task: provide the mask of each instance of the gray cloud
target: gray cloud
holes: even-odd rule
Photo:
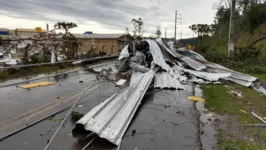
[[[174,13],[175,9],[184,9],[184,16],[197,21],[203,20],[205,22],[207,16],[212,17],[211,15],[206,13],[207,12],[205,5],[209,3],[214,4],[213,0],[206,0],[204,1],[192,0],[187,1],[181,0],[111,0],[0,0],[0,15],[6,15],[10,17],[53,22],[57,22],[58,16],[62,16],[62,20],[75,22],[79,24],[85,24],[89,21],[93,21],[98,23],[105,28],[112,29],[116,29],[123,30],[127,27],[131,26],[130,22],[132,18],[137,18],[141,17],[144,21],[144,26],[147,33],[153,33],[156,26],[162,24],[167,25],[171,24],[172,25],[168,28],[172,28],[174,17]],[[203,12],[206,14],[202,14],[198,13],[193,15],[194,11],[199,12]],[[195,7],[196,3],[202,5],[199,8]],[[67,18],[73,18],[73,20],[64,20]]]
[[[114,28],[124,28],[126,24],[128,24],[133,17],[144,14],[150,10],[147,6],[140,6],[133,3],[129,0],[122,1],[120,0],[80,0],[76,1],[68,0],[34,0],[30,1],[20,0],[12,0],[6,1],[2,1],[0,6],[0,10],[6,11],[5,15],[11,16],[12,17],[17,16],[23,18],[35,20],[58,21],[53,19],[52,14],[72,17],[77,19],[68,21],[80,21],[76,23],[90,21],[95,21],[106,26]]]

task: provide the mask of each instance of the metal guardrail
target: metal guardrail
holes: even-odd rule
[[[1,70],[12,69],[24,68],[31,67],[45,66],[54,65],[67,63],[71,63],[76,64],[88,62],[96,61],[100,60],[113,59],[118,57],[118,55],[113,55],[111,56],[105,56],[101,57],[89,58],[77,60],[73,60],[63,61],[52,63],[44,63],[34,64],[20,65],[12,66],[4,67],[0,67],[0,72]],[[78,62],[79,63],[74,63],[74,62]]]

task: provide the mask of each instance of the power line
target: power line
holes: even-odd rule
[[[92,90],[89,94],[90,94],[96,90],[106,82],[109,82],[115,84],[114,82],[110,81],[100,81],[102,82],[98,82],[94,84],[93,84],[87,88],[87,89],[82,92],[82,93],[72,106],[71,109],[70,109],[65,117],[58,128],[57,129],[55,133],[54,133],[52,137],[49,141],[45,148],[43,149],[46,150],[47,150],[57,134],[63,125],[70,114],[76,105],[82,98],[85,93],[92,87],[98,84],[100,84],[100,85]]]

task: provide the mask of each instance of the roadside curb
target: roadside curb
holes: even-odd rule
[[[199,103],[195,103],[195,106],[199,113],[200,113],[199,120],[200,123],[199,128],[199,136],[202,150],[215,150],[216,148],[217,143],[215,125],[216,115],[213,113],[208,111],[204,106],[204,102],[197,102]],[[200,97],[204,96],[202,94],[202,90],[201,90],[199,85],[194,85],[194,93],[193,91],[194,96]]]

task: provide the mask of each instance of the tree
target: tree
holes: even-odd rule
[[[59,22],[55,24],[54,27],[54,28],[63,29],[65,30],[65,34],[66,34],[70,31],[68,30],[71,29],[78,26],[76,25],[78,24],[71,22]]]
[[[132,19],[131,22],[132,23],[134,27],[133,34],[134,39],[140,39],[138,40],[142,39],[144,32],[145,32],[144,27],[144,23],[141,18],[137,18],[139,19]]]
[[[157,37],[158,38],[160,38],[162,33],[161,30],[160,24],[159,26],[158,24],[155,34]]]
[[[249,9],[257,5],[258,3],[259,5],[258,0],[239,0],[237,1],[237,5],[238,11],[239,11],[243,13],[244,13]]]
[[[201,38],[204,36],[211,36],[215,34],[217,30],[217,24],[210,24],[212,25],[204,24],[194,24],[188,27],[196,34],[198,34],[198,37]]]
[[[75,23],[71,22],[59,22],[54,25],[54,27],[57,29],[62,29],[62,27],[65,31],[65,32],[62,36],[62,40],[61,44],[62,52],[66,57],[66,59],[73,59],[77,58],[78,50],[78,49],[82,44],[74,35],[69,32],[69,29],[71,29],[78,26]]]
[[[226,9],[230,9],[230,1],[232,0],[220,0],[219,2],[213,5],[213,8],[218,9],[222,7]]]
[[[33,48],[33,44],[29,44],[29,42],[23,49],[24,52],[23,53],[22,59],[21,59],[23,64],[28,64],[29,62],[29,53],[32,48]]]
[[[77,58],[78,50],[78,48],[83,44],[72,34],[65,34],[64,36],[63,34],[62,41],[61,45],[63,54],[66,56],[66,59],[75,59]]]
[[[129,28],[126,28],[125,33],[128,34],[129,34]]]
[[[198,29],[196,24],[192,24],[194,25],[189,26],[189,30],[190,28],[196,35],[198,33]]]

